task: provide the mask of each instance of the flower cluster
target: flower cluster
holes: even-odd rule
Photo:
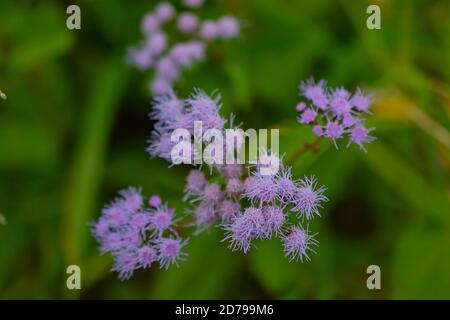
[[[148,208],[145,208],[144,199],[139,189],[131,187],[120,192],[120,196],[105,207],[100,218],[92,226],[92,232],[99,243],[101,253],[110,252],[114,258],[114,265],[112,270],[118,273],[120,279],[129,279],[137,269],[150,267],[154,263],[159,263],[160,267],[166,269],[173,264],[178,265],[178,260],[183,260],[186,254],[181,251],[188,241],[181,239],[175,229],[175,210],[164,204],[159,196],[153,196],[148,199]]]
[[[180,69],[189,68],[195,63],[204,59],[205,51],[208,42],[219,38],[226,39],[234,38],[239,34],[240,26],[237,20],[231,16],[224,16],[216,20],[201,20],[194,12],[188,11],[177,13],[173,5],[167,2],[160,2],[153,11],[145,15],[140,26],[146,39],[138,46],[130,48],[128,54],[128,61],[142,71],[151,69],[155,69],[155,76],[150,86],[150,91],[156,95],[168,93],[180,76]],[[181,42],[170,45],[168,35],[162,28],[170,23],[174,23],[176,28],[186,40]],[[183,4],[191,9],[200,7],[204,0],[184,0]]]
[[[201,90],[195,90],[193,94],[187,99],[179,99],[172,91],[167,94],[156,97],[153,104],[153,109],[150,114],[150,118],[156,121],[149,141],[150,143],[147,152],[153,157],[160,157],[172,162],[182,155],[175,154],[173,148],[180,141],[172,141],[172,134],[175,129],[185,129],[190,136],[189,139],[185,139],[182,141],[191,152],[189,161],[193,162],[195,155],[194,141],[190,137],[194,137],[196,133],[195,122],[201,123],[201,128],[204,132],[209,129],[216,129],[223,132],[226,120],[220,116],[219,111],[221,107],[220,99],[220,95],[210,96]]]
[[[308,229],[304,229],[299,222],[310,220],[316,216],[320,216],[319,210],[323,201],[328,200],[324,195],[325,187],[317,187],[316,178],[292,179],[291,168],[282,166],[275,174],[262,174],[261,166],[262,161],[258,161],[258,165],[254,167],[248,167],[248,176],[243,175],[242,165],[225,165],[221,168],[220,173],[222,183],[208,181],[202,171],[193,170],[189,173],[185,190],[185,198],[195,205],[191,212],[194,218],[192,224],[196,225],[198,230],[203,230],[217,222],[225,231],[225,236],[223,240],[229,242],[229,248],[247,253],[250,249],[254,240],[263,239],[269,239],[274,236],[282,239],[286,256],[293,260],[309,260],[308,251],[313,251],[312,246],[318,245],[315,235],[309,233]],[[281,162],[282,160],[271,155],[272,160]],[[292,225],[293,221],[297,221],[297,225]],[[264,152],[262,157],[267,156]]]
[[[357,144],[362,150],[366,151],[363,143],[369,143],[375,139],[369,134],[374,128],[366,128],[364,116],[370,114],[369,109],[372,97],[370,94],[365,94],[358,88],[354,94],[342,87],[334,89],[327,88],[326,83],[323,79],[317,83],[311,79],[300,84],[300,93],[309,100],[309,103],[301,102],[297,104],[296,109],[299,112],[298,121],[303,124],[308,124],[312,125],[312,130],[315,135],[319,137],[325,137],[331,139],[337,148],[337,140],[348,136],[348,142],[347,147],[352,143]]]

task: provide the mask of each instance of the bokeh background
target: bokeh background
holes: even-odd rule
[[[111,256],[98,254],[97,245],[89,233],[88,222],[98,217],[103,204],[115,196],[116,191],[130,185],[141,186],[147,196],[157,192],[180,212],[184,208],[181,198],[187,167],[168,168],[164,160],[150,158],[144,151],[152,126],[148,117],[150,102],[147,84],[152,75],[141,73],[125,64],[126,48],[141,40],[140,18],[155,6],[155,1],[98,0],[75,1],[82,10],[82,29],[71,31],[66,28],[66,9],[73,1],[48,1],[2,0],[0,4],[0,89],[9,97],[0,104],[0,298],[59,299],[115,299],[220,298],[337,299],[450,298],[450,211],[449,190],[450,138],[450,18],[449,1],[411,0],[352,1],[208,0],[200,12],[203,17],[216,17],[224,13],[235,14],[243,23],[243,32],[239,39],[211,44],[206,61],[185,73],[175,89],[184,97],[195,87],[220,91],[223,97],[222,116],[234,112],[245,128],[281,128],[281,150],[288,155],[305,141],[312,140],[309,128],[304,128],[295,122],[299,82],[311,76],[327,79],[331,86],[362,87],[378,93],[368,125],[375,126],[377,139],[364,154],[355,147],[336,149],[329,144],[322,144],[319,154],[301,157],[294,166],[295,176],[314,173],[328,188],[329,201],[324,208],[322,218],[314,221],[311,228],[319,231],[320,248],[310,263],[290,263],[283,257],[281,245],[277,240],[261,242],[247,255],[230,252],[221,241],[222,233],[216,228],[191,239],[188,261],[167,271],[156,268],[138,272],[130,280],[122,282],[110,271]],[[66,287],[66,266],[78,264],[82,271],[82,290],[69,291]],[[371,3],[379,4],[382,15],[382,30],[368,30],[366,8]],[[380,265],[382,275],[382,290],[368,290],[366,268],[372,264]]]

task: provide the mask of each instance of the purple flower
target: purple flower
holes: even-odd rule
[[[162,202],[161,198],[157,195],[154,195],[150,197],[148,203],[149,201],[149,206],[155,208],[161,205],[162,203]]]
[[[369,143],[376,139],[375,138],[369,135],[370,131],[374,130],[374,128],[368,129],[365,128],[363,124],[359,124],[350,130],[350,139],[348,145],[352,143],[352,142],[356,144],[360,147],[361,150],[366,151],[365,147],[364,147],[363,143]]]
[[[308,220],[312,219],[314,215],[320,216],[318,209],[322,207],[321,202],[328,200],[326,196],[322,194],[326,191],[326,188],[322,186],[317,188],[317,180],[313,177],[306,177],[299,182],[299,187],[296,192],[293,198],[292,202],[293,206],[294,206],[292,210],[301,214],[302,218],[304,215]]]
[[[271,203],[276,200],[278,195],[277,191],[277,183],[273,175],[263,175],[256,173],[251,179],[247,179],[244,185],[245,191],[244,190],[245,197],[249,199],[253,203],[257,202],[260,206],[264,203]]]
[[[225,16],[221,18],[220,18],[218,22],[217,21],[218,34],[223,38],[227,39],[236,37],[239,33],[239,24],[237,20],[234,17],[230,16]]]
[[[208,202],[202,201],[199,206],[192,211],[195,219],[194,225],[198,226],[197,227],[197,233],[204,230],[204,229],[209,227],[215,222],[216,218],[216,213],[214,205]]]
[[[329,121],[325,126],[325,136],[329,137],[330,138],[334,141],[339,138],[341,138],[344,131],[342,127],[342,125],[337,122],[335,122]]]
[[[191,170],[187,178],[187,183],[185,188],[185,192],[189,195],[197,195],[201,194],[204,190],[205,186],[207,185],[207,181],[203,172],[199,170]]]
[[[226,121],[219,115],[219,111],[221,107],[220,100],[220,95],[216,95],[215,97],[211,97],[201,90],[196,90],[186,101],[187,106],[185,119],[184,124],[182,127],[188,129],[192,134],[194,131],[194,121],[201,121],[203,130],[213,129],[223,130]]]
[[[152,263],[158,260],[158,255],[157,251],[153,246],[147,245],[138,249],[137,253],[137,257],[138,265],[143,268],[145,268],[150,267]]]
[[[351,100],[352,105],[359,111],[364,112],[368,112],[369,107],[371,103],[371,95],[367,95],[365,96],[359,88],[358,88]]]
[[[153,157],[160,157],[166,159],[167,161],[171,161],[171,153],[173,146],[174,148],[175,143],[171,141],[171,135],[168,131],[160,129],[161,130],[156,130],[152,132],[150,140],[150,144],[146,151]]]
[[[307,109],[300,115],[300,119],[299,119],[301,123],[313,123],[315,120],[317,116],[317,112],[311,109]]]
[[[184,33],[191,33],[195,31],[195,30],[198,26],[199,22],[198,17],[194,14],[189,12],[185,12],[181,14],[180,14],[177,21],[177,26],[180,31]]]
[[[315,125],[312,130],[315,136],[319,137],[323,136],[324,132],[323,127],[320,125]]]
[[[241,210],[241,206],[239,202],[234,201],[225,199],[220,205],[217,210],[218,213],[222,220],[222,221],[226,222],[230,222],[231,221],[239,215]]]
[[[172,81],[178,79],[179,75],[179,70],[177,64],[169,57],[162,57],[161,59],[157,61],[156,66],[156,71],[160,77],[161,77],[170,81]]]
[[[217,204],[223,197],[223,191],[221,190],[221,186],[217,183],[210,183],[204,188],[202,196],[203,200],[211,204]]]
[[[119,252],[115,257],[115,262],[111,270],[117,272],[120,280],[126,280],[130,278],[138,267],[138,260],[136,256],[136,253],[132,252]]]
[[[258,238],[264,237],[265,233],[265,223],[263,214],[259,208],[249,207],[244,212],[242,215],[238,216],[229,224],[224,226],[226,233],[226,235],[223,241],[230,241],[229,247],[234,251],[238,250],[247,253],[251,246],[251,241]]]
[[[167,207],[167,204],[163,205],[161,205],[156,208],[152,209],[151,208],[150,215],[151,213],[150,221],[153,228],[161,235],[163,232],[171,227],[173,223],[173,219],[175,211],[174,209],[170,208]]]
[[[241,180],[237,178],[233,178],[229,179],[226,186],[226,190],[227,194],[231,196],[235,196],[240,195],[243,190],[243,184]]]
[[[145,45],[145,49],[153,55],[153,56],[161,54],[166,48],[167,46],[167,37],[165,33],[161,31],[159,31],[151,34],[147,40]]]
[[[172,91],[167,94],[162,95],[158,96],[154,99],[152,112],[150,114],[150,118],[159,122],[162,126],[172,128],[170,129],[175,129],[177,123],[183,115],[183,109],[184,105],[183,100],[179,99]]]
[[[152,91],[156,95],[162,95],[169,94],[172,90],[172,82],[167,79],[158,76],[150,83],[150,87]]]
[[[265,207],[264,207],[262,211],[264,220],[264,238],[271,238],[273,234],[280,235],[285,223],[286,218],[282,208],[278,206],[274,205],[270,205]]]
[[[297,190],[296,182],[292,180],[291,167],[283,167],[278,173],[276,177],[275,176],[276,190],[277,196],[281,202],[288,204],[293,198]]]
[[[326,81],[322,80],[317,83],[316,84],[312,78],[306,82],[300,84],[300,88],[302,96],[303,94],[307,98],[312,101],[314,105],[318,107],[319,109],[324,110],[327,108],[328,100],[327,94],[325,86],[326,86]]]
[[[221,167],[221,174],[227,179],[240,178],[242,174],[242,165],[238,164],[226,164]]]
[[[178,65],[190,68],[194,63],[199,61],[204,58],[205,50],[205,46],[203,43],[195,41],[188,41],[190,42],[179,43],[173,46],[169,54],[170,56]]]
[[[299,102],[296,106],[296,111],[299,112],[303,112],[306,108],[307,107],[305,103],[303,102]]]
[[[161,2],[155,9],[155,14],[159,21],[163,23],[170,21],[174,17],[175,13],[175,9],[174,8],[170,3],[166,2]]]
[[[213,40],[219,36],[220,34],[220,30],[218,25],[216,22],[209,20],[203,22],[200,28],[200,35],[204,40],[208,41]]]
[[[292,227],[289,232],[285,237],[284,235],[283,241],[285,256],[289,258],[291,261],[295,260],[303,262],[303,258],[304,260],[309,261],[308,251],[315,253],[317,253],[310,247],[318,245],[318,241],[314,238],[315,234],[311,235],[308,230],[309,229],[305,230],[300,227]]]
[[[141,27],[142,31],[145,33],[151,34],[160,30],[160,24],[159,20],[155,15],[151,13],[144,16],[143,20],[142,18]]]
[[[158,259],[160,263],[161,268],[168,269],[172,263],[178,266],[178,261],[182,261],[187,254],[180,251],[187,244],[187,240],[182,241],[181,239],[166,238],[162,238],[158,241],[157,246],[159,254],[158,255]]]
[[[128,189],[124,190],[123,189],[120,193],[123,199],[123,203],[122,201],[121,204],[123,208],[129,211],[134,211],[138,210],[142,207],[143,203],[143,198],[141,194],[141,190],[133,187],[129,187]]]

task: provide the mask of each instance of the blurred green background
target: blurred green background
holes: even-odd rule
[[[146,114],[151,110],[147,86],[150,77],[124,64],[126,48],[141,40],[140,18],[154,7],[155,1],[98,0],[75,1],[82,9],[82,29],[71,31],[66,28],[66,8],[72,1],[48,1],[2,0],[0,4],[0,88],[9,98],[0,102],[0,211],[6,223],[0,225],[0,298],[158,299],[175,298],[366,299],[450,298],[450,150],[450,18],[449,1],[411,0],[355,1],[208,0],[200,15],[214,18],[223,13],[232,13],[242,20],[244,28],[240,39],[215,43],[209,47],[207,61],[184,73],[176,89],[184,97],[196,86],[209,91],[219,89],[223,97],[222,116],[233,112],[246,128],[280,127],[282,151],[288,155],[305,141],[312,140],[309,128],[303,128],[295,122],[299,82],[311,76],[327,79],[331,86],[344,85],[352,90],[357,86],[375,91],[377,95],[369,125],[376,127],[377,140],[370,145],[366,154],[353,147],[337,151],[329,144],[322,144],[319,154],[302,157],[294,166],[295,176],[313,173],[328,187],[329,202],[310,228],[319,231],[320,248],[310,263],[288,263],[277,240],[261,242],[247,255],[230,252],[221,241],[222,233],[217,228],[193,238],[187,249],[189,260],[167,271],[155,268],[138,272],[129,281],[121,282],[109,270],[113,261],[109,255],[99,256],[95,240],[89,235],[88,222],[98,217],[103,204],[115,196],[116,191],[130,185],[142,186],[146,195],[159,193],[181,212],[181,198],[187,167],[167,168],[167,163],[159,159],[151,160],[144,151],[152,126]],[[82,271],[82,290],[69,291],[66,287],[66,266],[79,264]],[[366,8],[370,3],[381,6],[382,30],[368,30]],[[381,267],[382,290],[368,290],[366,268],[373,263]]]

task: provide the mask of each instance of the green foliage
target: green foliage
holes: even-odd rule
[[[168,168],[164,161],[149,158],[144,151],[151,128],[147,115],[150,110],[147,82],[149,77],[125,65],[125,49],[140,39],[140,18],[153,6],[151,1],[102,0],[80,2],[82,13],[82,30],[70,31],[65,27],[66,3],[57,0],[31,1],[0,1],[0,89],[8,98],[0,102],[0,298],[151,298],[254,298],[308,299],[361,298],[373,299],[450,298],[450,248],[449,151],[443,142],[448,137],[450,94],[450,25],[448,1],[381,1],[382,30],[370,31],[365,27],[367,1],[281,1],[277,0],[209,1],[201,13],[212,18],[223,12],[232,12],[243,21],[243,35],[236,40],[211,44],[206,62],[185,73],[176,90],[185,97],[195,86],[210,91],[219,89],[223,97],[223,116],[233,112],[245,128],[280,128],[280,148],[288,157],[306,141],[314,140],[309,128],[295,123],[298,82],[312,76],[327,79],[331,86],[363,87],[379,92],[370,125],[376,127],[377,140],[370,145],[366,154],[353,146],[336,151],[332,143],[322,141],[319,152],[304,154],[292,167],[297,177],[313,174],[328,188],[323,217],[312,223],[311,228],[318,231],[319,248],[309,263],[290,263],[283,255],[279,240],[260,242],[246,255],[228,250],[218,227],[190,239],[188,260],[167,271],[154,268],[139,272],[129,281],[121,282],[109,271],[112,261],[108,255],[100,256],[95,242],[89,233],[89,222],[97,217],[103,204],[111,199],[119,189],[132,185],[142,186],[146,195],[158,193],[182,214],[185,207],[181,199],[187,167]],[[79,263],[82,270],[82,290],[69,292],[65,286],[66,266]],[[369,291],[366,287],[366,267],[372,264],[380,265],[382,273],[382,291]],[[411,115],[412,108],[417,108],[435,124]]]

